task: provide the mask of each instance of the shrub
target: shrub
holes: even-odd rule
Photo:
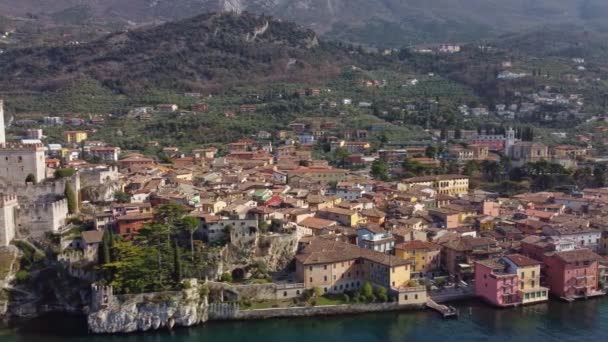
[[[231,274],[232,273],[226,272],[221,275],[220,280],[223,282],[232,282],[233,280],[233,278]]]
[[[200,288],[199,293],[201,297],[206,297],[208,296],[210,292],[209,287],[205,284]]]
[[[57,169],[54,173],[54,177],[58,179],[63,178],[70,177],[74,175],[76,171],[72,168],[64,168],[60,169]]]
[[[373,288],[370,282],[365,282],[361,290],[361,296],[366,300],[369,302],[371,302],[375,299],[373,291]]]
[[[348,303],[350,300],[350,298],[348,294],[344,293],[342,296],[342,300],[346,303]]]
[[[379,301],[383,302],[387,302],[388,300],[388,293],[385,287],[378,287],[376,290],[375,296],[377,297]]]
[[[17,272],[15,276],[15,279],[17,283],[26,283],[30,278],[30,273],[25,270],[21,270]]]

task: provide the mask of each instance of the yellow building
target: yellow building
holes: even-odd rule
[[[469,178],[461,175],[438,175],[434,176],[428,176],[416,177],[405,179],[398,184],[398,191],[407,191],[415,186],[424,186],[433,188],[439,194],[454,196],[455,195],[460,195],[468,193],[469,189]]]
[[[359,225],[367,222],[365,218],[361,216],[358,211],[339,208],[326,208],[318,212],[318,215],[322,218],[339,222],[341,224],[350,227],[355,227]]]
[[[296,278],[298,282],[304,283],[307,289],[319,288],[326,293],[338,293],[360,289],[366,281],[376,286],[380,286],[390,289],[406,288],[410,280],[410,265],[408,261],[399,258],[347,243],[320,237],[311,240],[308,244],[296,257]]]
[[[509,273],[516,273],[519,279],[518,292],[523,304],[534,303],[548,300],[549,289],[545,287],[540,286],[540,272],[541,264],[540,262],[525,256],[518,254],[512,254],[504,257],[503,259],[507,266]]]
[[[88,133],[84,131],[66,131],[62,134],[64,135],[64,140],[69,143],[79,143],[88,139]]]
[[[415,241],[409,241],[395,246],[395,256],[405,260],[409,260],[413,261],[412,272],[419,272],[424,274],[436,271],[440,269],[440,257],[441,247],[435,243],[413,240]]]

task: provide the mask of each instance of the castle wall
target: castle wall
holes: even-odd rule
[[[80,192],[80,176],[77,174],[73,176],[37,184],[25,184],[23,181],[18,183],[13,183],[9,182],[5,179],[0,181],[0,193],[17,194],[21,202],[21,203],[34,202],[38,201],[38,198],[52,196],[64,196],[66,184],[70,184],[76,195]]]
[[[17,225],[19,236],[38,237],[43,235],[48,232],[56,232],[67,225],[68,207],[67,199],[63,199],[52,203],[21,205],[17,211]]]

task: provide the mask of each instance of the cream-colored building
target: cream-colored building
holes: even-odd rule
[[[311,239],[309,243],[296,257],[296,278],[298,282],[304,283],[306,288],[309,289],[317,287],[325,293],[339,293],[359,289],[368,281],[374,285],[396,290],[407,286],[410,279],[410,262],[397,257],[367,249],[343,242],[321,237]]]
[[[518,293],[523,305],[524,304],[534,303],[548,300],[549,289],[540,285],[540,273],[541,263],[535,260],[519,254],[513,254],[511,255],[507,255],[502,259],[507,265],[507,270],[511,273],[517,274],[519,282],[518,287]]]
[[[469,178],[461,175],[438,175],[434,176],[424,176],[405,179],[398,184],[398,191],[407,191],[416,186],[424,186],[432,188],[437,191],[438,194],[449,195],[453,196],[456,195],[460,195],[468,193],[469,189]]]

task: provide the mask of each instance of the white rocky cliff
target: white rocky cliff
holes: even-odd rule
[[[94,285],[92,291],[92,304],[87,319],[90,331],[94,333],[129,333],[163,329],[170,329],[176,326],[186,327],[206,322],[208,315],[208,308],[207,295],[205,291],[205,285],[201,285],[195,280],[186,280],[182,291],[120,296],[114,295],[111,287]]]

